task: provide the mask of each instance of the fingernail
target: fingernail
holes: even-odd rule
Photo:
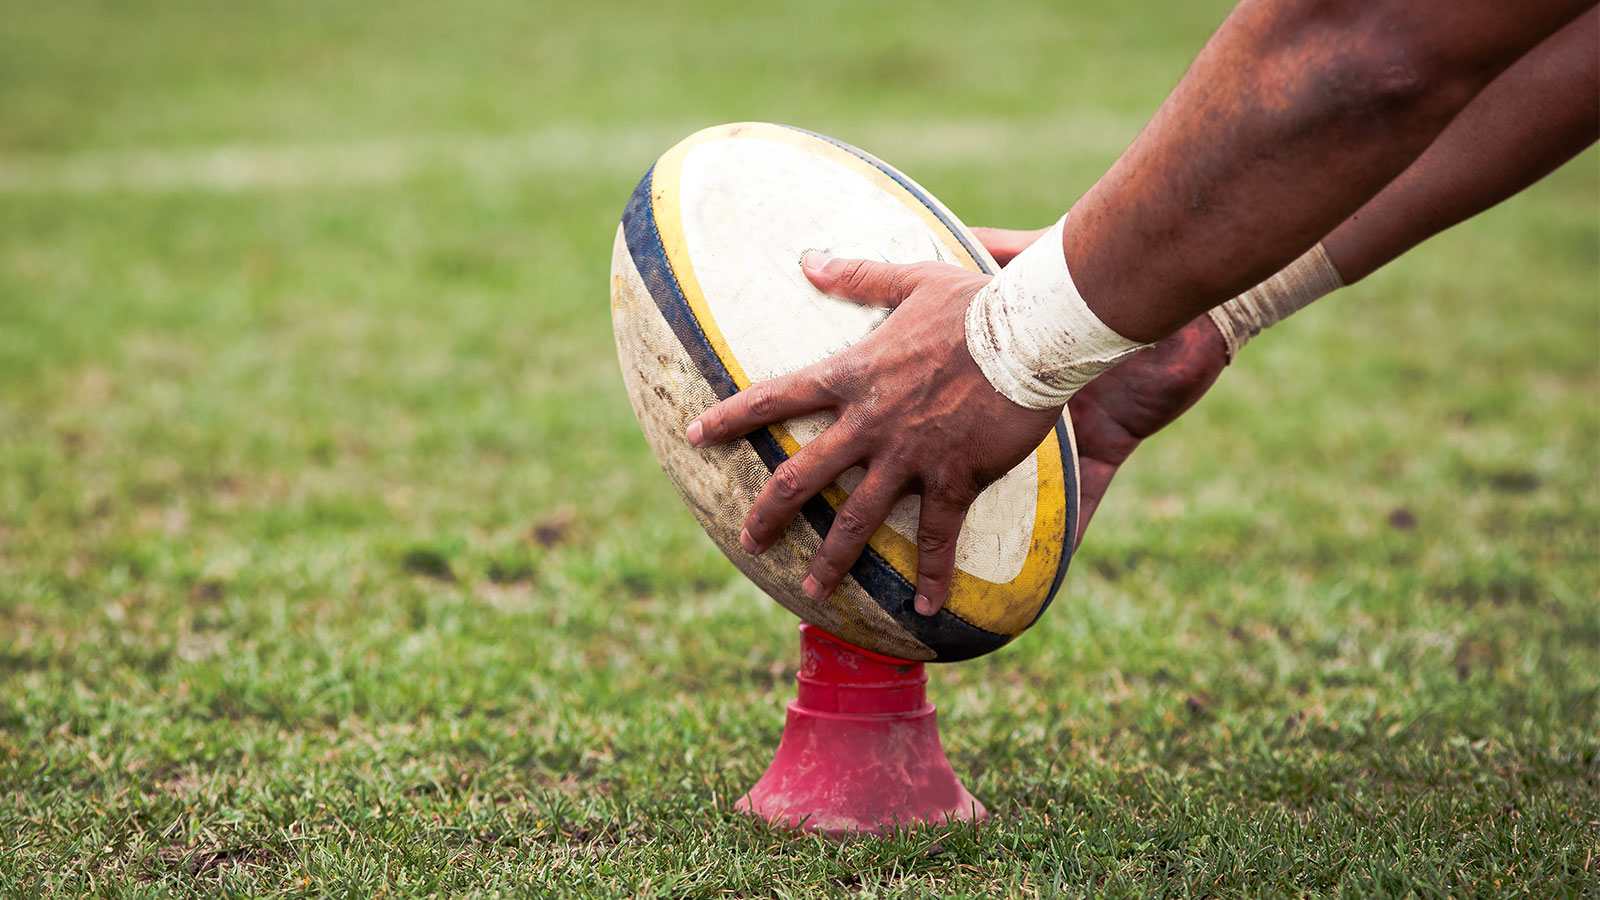
[[[801,261],[804,268],[814,272],[818,272],[824,267],[830,256],[815,250],[806,252],[803,256]]]
[[[916,611],[923,616],[932,616],[935,612],[934,605],[930,598],[923,594],[918,594],[915,598],[914,603]]]
[[[743,550],[747,553],[754,555],[758,554],[759,548],[747,529],[743,529],[739,537],[739,542]]]
[[[808,574],[803,581],[802,586],[802,591],[813,601],[821,601],[823,598],[822,588],[819,582],[812,576]]]
[[[703,446],[703,427],[698,419],[690,423],[686,431],[686,438],[690,444],[698,448]]]

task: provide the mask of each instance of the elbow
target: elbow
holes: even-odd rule
[[[1384,118],[1450,116],[1492,79],[1499,65],[1457,54],[1424,30],[1388,27],[1383,22],[1372,27],[1336,30],[1317,41],[1323,45],[1320,85],[1324,103],[1348,115]]]
[[[1398,43],[1392,46],[1361,48],[1332,60],[1326,72],[1324,86],[1336,106],[1350,113],[1383,115],[1413,113],[1424,114],[1434,108],[1454,109],[1477,88],[1477,83],[1466,78],[1424,48]]]

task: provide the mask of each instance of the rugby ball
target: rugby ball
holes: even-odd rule
[[[782,538],[762,556],[746,555],[737,542],[747,512],[773,470],[832,423],[822,413],[766,428],[722,447],[697,451],[683,436],[689,423],[712,405],[754,384],[817,362],[862,338],[894,313],[824,296],[804,278],[799,261],[807,251],[904,263],[935,260],[990,274],[999,268],[972,233],[923,188],[879,159],[844,143],[794,127],[742,122],[699,131],[665,153],[639,183],[628,203],[614,243],[611,292],[614,333],[628,395],[653,453],[705,531],[730,560],[773,599],[807,622],[864,649],[910,661],[956,661],[995,651],[1029,627],[1049,604],[1067,568],[1077,527],[1078,469],[1070,423],[1065,417],[1034,454],[984,491],[968,513],[958,543],[957,566],[948,603],[932,618],[914,611],[918,497],[904,498],[834,595],[821,603],[808,600],[799,586],[836,512],[864,474],[856,468],[809,502]]]

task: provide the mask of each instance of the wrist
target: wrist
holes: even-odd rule
[[[966,311],[965,326],[967,349],[993,388],[1016,404],[1033,410],[1063,406],[1077,390],[1127,356],[1148,345],[1121,336],[1103,323],[1087,306],[1073,282],[1062,248],[1062,219],[1012,261],[973,298]]]
[[[1323,244],[1319,243],[1264,282],[1210,310],[1208,315],[1219,331],[1227,347],[1227,360],[1230,364],[1249,339],[1320,298],[1345,285]]]

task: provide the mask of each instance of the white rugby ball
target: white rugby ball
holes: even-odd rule
[[[884,162],[854,147],[805,130],[767,123],[738,123],[701,130],[668,151],[641,180],[628,204],[614,244],[611,293],[614,330],[621,368],[634,409],[651,449],[706,532],[743,573],[795,615],[853,644],[894,658],[951,662],[996,650],[1029,627],[1049,604],[1068,565],[1078,522],[1078,472],[1070,421],[1064,418],[1034,454],[982,493],[965,518],[951,594],[942,611],[929,618],[914,611],[918,498],[904,498],[834,595],[819,604],[804,596],[799,585],[836,512],[863,474],[854,468],[808,504],[780,541],[758,558],[737,545],[745,515],[772,471],[832,423],[825,414],[792,420],[712,450],[696,450],[683,438],[687,424],[712,405],[758,382],[803,368],[853,344],[894,313],[828,297],[805,280],[798,261],[808,250],[901,263],[935,260],[993,274],[999,268],[970,231],[920,186]]]

